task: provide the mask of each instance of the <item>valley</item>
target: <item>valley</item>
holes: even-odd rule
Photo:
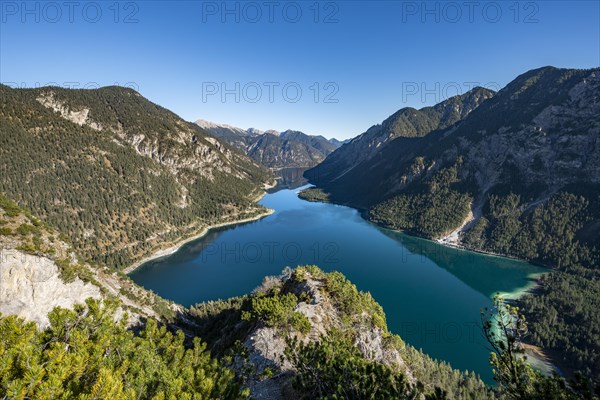
[[[340,271],[361,290],[369,292],[383,307],[390,330],[418,349],[435,358],[448,362],[455,368],[474,371],[488,383],[493,383],[486,349],[479,332],[479,310],[490,305],[492,296],[497,292],[515,297],[528,291],[544,269],[522,262],[456,250],[389,230],[379,229],[367,222],[353,209],[329,204],[311,203],[298,199],[296,190],[284,190],[264,196],[260,203],[265,207],[274,210],[273,214],[261,220],[233,227],[211,230],[206,236],[185,245],[176,253],[147,262],[130,275],[135,282],[165,298],[187,307],[200,303],[244,295],[259,286],[264,276],[278,275],[285,266],[319,265],[324,271]]]
[[[179,358],[176,367],[201,366],[225,385],[214,390],[189,377],[209,398],[230,392],[231,398],[320,396],[314,385],[339,392],[340,373],[349,374],[359,399],[376,386],[384,398],[505,398],[507,387],[517,384],[521,399],[557,394],[570,400],[593,388],[599,371],[598,286],[600,185],[599,69],[571,70],[547,67],[525,72],[496,93],[480,87],[427,108],[404,108],[350,141],[337,141],[296,131],[266,132],[198,121],[192,124],[131,90],[115,86],[89,90],[57,88],[15,89],[1,85],[0,278],[0,330],[12,341],[0,350],[16,366],[21,354],[15,343],[23,344],[49,377],[63,372],[46,370],[48,339],[64,343],[65,366],[83,371],[90,381],[119,393],[136,394],[130,380],[140,376],[139,389],[164,397],[156,382],[174,393],[184,393],[165,369],[161,374],[139,375],[140,371],[167,362],[151,338],[158,337],[177,354],[201,353],[209,365]],[[120,357],[81,367],[79,349],[95,346],[96,325],[116,336],[129,355],[138,347],[150,352],[132,367]],[[518,336],[516,352],[526,351],[533,364],[518,356],[506,364],[523,370],[519,378],[504,376],[497,357],[514,356],[499,349],[490,355],[490,346],[511,346],[510,335]],[[529,321],[525,328],[514,327],[495,339],[481,332],[499,311],[509,313],[513,322]],[[11,384],[0,382],[11,393],[45,390],[43,384],[26,386],[24,368],[6,367]],[[97,389],[75,385],[69,373],[56,381],[55,393],[90,393]],[[75,346],[69,330],[89,329],[88,339]],[[320,358],[317,370],[305,367]],[[120,375],[114,366],[130,371]],[[24,339],[14,332],[28,331]]]

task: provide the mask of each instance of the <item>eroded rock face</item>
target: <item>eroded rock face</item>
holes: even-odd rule
[[[247,178],[242,172],[231,168],[230,163],[235,162],[234,155],[217,140],[211,137],[198,137],[194,131],[180,121],[176,121],[176,129],[170,137],[166,138],[151,132],[137,133],[126,130],[121,123],[105,127],[90,116],[90,109],[83,106],[71,106],[65,101],[60,100],[51,89],[40,94],[36,99],[42,105],[59,113],[63,118],[82,126],[87,126],[98,131],[107,130],[118,136],[122,144],[127,144],[133,147],[140,155],[148,157],[168,167],[171,173],[177,175],[183,170],[193,170],[208,179],[213,180],[215,171],[221,171],[241,179]],[[165,141],[170,141],[169,145],[165,147]]]
[[[59,276],[59,270],[54,261],[44,257],[30,255],[14,249],[7,250],[3,249],[0,252],[0,313],[10,315],[17,315],[27,320],[33,321],[41,327],[49,326],[48,313],[55,307],[72,308],[75,304],[80,303],[90,297],[99,299],[101,295],[100,289],[96,286],[89,283],[85,283],[78,278],[69,283],[64,283]]]
[[[485,189],[507,179],[502,175],[508,167],[518,172],[519,178],[525,185],[544,183],[551,191],[578,180],[593,183],[600,183],[600,104],[598,94],[600,90],[600,71],[592,71],[588,76],[569,90],[562,103],[549,105],[527,122],[517,127],[504,126],[493,132],[487,132],[480,141],[476,142],[465,139],[460,141],[459,152],[467,154],[466,170],[471,173],[481,188]]]
[[[41,95],[36,99],[39,103],[61,114],[62,117],[81,126],[85,125],[95,130],[101,130],[102,126],[88,118],[90,110],[89,108],[81,108],[77,110],[72,110],[63,102],[56,99],[53,92],[49,92]]]
[[[285,333],[281,329],[260,325],[248,334],[243,344],[248,353],[247,363],[251,365],[254,373],[249,379],[248,384],[253,398],[273,400],[295,398],[290,380],[294,375],[294,368],[284,355],[286,347]],[[305,334],[294,332],[288,333],[304,343],[317,342],[332,329],[345,329],[338,311],[334,305],[331,296],[324,290],[322,281],[307,274],[305,280],[286,287],[286,291],[292,292],[298,296],[307,295],[307,300],[299,302],[293,310],[306,316],[312,325],[309,332]],[[386,342],[383,331],[369,323],[361,323],[351,328],[356,332],[354,343],[361,352],[365,358],[378,362],[403,372],[412,384],[415,380],[412,373],[404,361],[399,351]],[[267,379],[261,379],[261,375],[266,369],[270,369],[274,376]],[[370,321],[370,315],[363,313],[361,318],[365,321]]]

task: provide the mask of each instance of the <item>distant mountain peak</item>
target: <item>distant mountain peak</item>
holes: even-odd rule
[[[264,134],[264,131],[254,128],[251,127],[251,128],[246,129],[246,132],[251,135],[260,135]]]
[[[201,119],[198,120],[194,122],[200,127],[204,129],[215,128],[223,128],[235,130],[243,130],[230,125],[217,123]]]
[[[222,124],[217,124],[202,120],[198,120],[198,125],[220,140],[225,142],[243,152],[259,163],[270,168],[285,168],[289,167],[298,168],[310,167],[319,163],[330,153],[344,143],[336,140],[328,140],[321,136],[312,136],[296,130],[289,129],[281,133],[275,130],[262,131],[255,128],[244,129]]]

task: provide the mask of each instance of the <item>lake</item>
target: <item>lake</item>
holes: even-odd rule
[[[135,282],[165,298],[187,306],[203,301],[221,299],[248,293],[258,286],[265,275],[277,275],[287,266],[314,264],[327,271],[337,270],[346,275],[360,290],[369,291],[385,310],[390,331],[398,334],[407,342],[434,358],[447,361],[456,369],[476,371],[487,383],[493,383],[487,350],[480,329],[480,309],[491,304],[491,297],[497,292],[515,296],[533,285],[533,278],[546,270],[524,262],[451,248],[429,241],[379,227],[363,219],[355,209],[343,206],[303,201],[297,197],[298,190],[283,189],[265,196],[259,203],[275,210],[274,214],[257,221],[213,230],[202,238],[188,243],[172,255],[147,262],[129,275]]]

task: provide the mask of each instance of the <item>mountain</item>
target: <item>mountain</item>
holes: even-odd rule
[[[219,356],[230,354],[233,347],[237,351],[232,363],[234,369],[243,376],[253,398],[284,399],[317,398],[399,398],[424,398],[440,388],[444,389],[446,399],[476,398],[483,399],[495,399],[495,393],[473,374],[452,369],[448,364],[431,359],[388,330],[383,309],[368,293],[361,292],[339,272],[326,273],[315,266],[300,266],[294,269],[286,268],[280,276],[265,277],[262,284],[249,295],[226,300],[199,304],[190,308],[188,318],[190,331],[206,340],[210,353]]]
[[[13,89],[3,85],[0,90],[0,191],[23,207],[27,208],[68,237],[79,254],[87,260],[116,268],[122,268],[158,249],[197,233],[211,224],[260,215],[266,209],[253,203],[266,182],[272,180],[269,173],[246,156],[222,144],[206,131],[149,101],[133,90],[120,87],[108,87],[90,90],[75,90],[52,87],[33,89]]]
[[[319,187],[302,193],[306,199],[347,204],[363,210],[366,217],[380,225],[467,248],[532,261],[552,268],[552,272],[540,279],[535,294],[522,299],[521,304],[529,321],[531,343],[548,350],[564,372],[582,371],[587,376],[600,376],[600,315],[597,310],[600,293],[600,93],[600,69],[580,70],[545,67],[524,73],[452,125],[418,133],[411,129],[390,141],[380,149],[370,152],[368,146],[362,150],[370,155],[351,169],[343,162],[352,156],[349,150],[354,141],[333,153],[321,164],[305,173],[306,177]]]
[[[333,138],[332,138],[328,140],[331,143],[335,146],[338,147],[340,147],[345,144],[350,142],[352,140],[350,139],[340,140]]]
[[[556,192],[567,185],[575,182],[599,183],[600,159],[598,149],[598,70],[567,70],[548,67],[531,71],[520,76],[488,100],[473,109],[474,102],[470,101],[464,112],[456,113],[438,128],[434,124],[425,129],[415,129],[415,124],[402,124],[403,128],[396,131],[394,139],[378,150],[374,150],[364,138],[372,136],[373,128],[333,153],[322,163],[305,174],[309,180],[329,192],[333,200],[367,209],[400,193],[414,191],[444,169],[452,166],[460,159],[457,181],[467,186],[460,190],[473,194],[476,205],[494,188],[504,187],[531,195],[533,201]],[[458,98],[452,98],[429,109],[428,113],[435,109],[447,109],[449,102],[455,104],[477,92],[471,92]],[[343,161],[350,160],[360,145],[361,153],[370,155],[354,161],[356,166],[349,169]],[[376,129],[383,129],[407,110],[402,109]]]
[[[245,130],[227,125],[217,124],[199,119],[196,124],[209,132],[214,136],[243,152],[255,161],[269,168],[300,168],[313,166],[324,160],[326,156],[340,146],[342,142],[333,139],[329,140],[321,136],[311,136],[298,131],[288,130],[284,132],[279,132],[271,130],[263,131],[252,128]]]
[[[319,165],[317,178],[325,182],[332,181],[355,168],[361,163],[371,158],[395,138],[402,137],[421,137],[434,130],[445,128],[454,124],[466,116],[483,102],[493,96],[494,92],[485,88],[477,87],[462,95],[452,97],[432,107],[426,107],[419,110],[409,107],[400,109],[380,124],[372,126],[367,131],[353,139],[329,156]]]
[[[121,310],[129,313],[128,325],[138,324],[141,319],[149,317],[165,319],[172,319],[181,308],[139,287],[118,273],[107,268],[96,268],[81,260],[75,252],[72,245],[57,230],[1,194],[0,196],[0,313],[17,316],[36,323],[39,327],[47,327],[49,323],[48,314],[57,306],[71,308],[75,305],[84,303],[89,298],[99,300],[111,298],[119,300]]]

